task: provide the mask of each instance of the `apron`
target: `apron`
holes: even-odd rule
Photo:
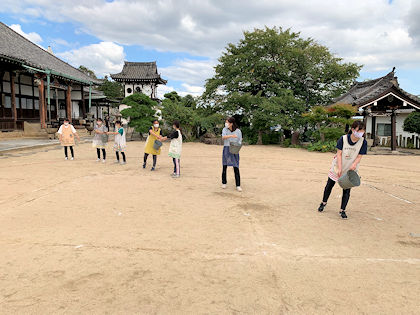
[[[356,159],[359,154],[361,148],[363,144],[364,139],[360,138],[353,146],[349,144],[347,135],[344,135],[343,138],[342,161],[342,174],[346,174],[349,169]],[[328,177],[335,181],[339,180],[338,174],[337,176],[338,168],[337,155],[335,155],[329,173]],[[355,171],[358,172],[359,165],[357,165]]]
[[[169,151],[168,155],[173,158],[180,159],[181,154],[182,150],[182,135],[179,129],[178,132],[178,138],[172,139],[170,143]]]
[[[153,147],[155,140],[158,140],[157,137],[151,134],[149,134],[147,138],[145,147],[144,152],[148,154],[156,155],[160,155],[161,151],[161,148],[158,149],[160,150],[155,150]],[[154,128],[152,130],[159,135],[161,134],[161,130],[159,127],[157,131],[155,131]]]
[[[62,138],[61,145],[64,146],[74,146],[75,144],[74,135],[72,131],[72,129],[70,125],[66,126],[68,127],[63,126],[62,131]]]

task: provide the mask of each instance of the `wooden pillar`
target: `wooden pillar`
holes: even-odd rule
[[[46,128],[46,121],[45,102],[45,90],[44,81],[42,77],[40,79],[40,84],[38,85],[39,93],[39,112],[41,128],[44,129]]]
[[[371,136],[374,141],[373,142],[373,146],[377,145],[376,144],[375,142],[376,136],[376,116],[372,116],[371,118],[372,123],[371,130]]]
[[[391,150],[394,151],[396,150],[397,146],[396,128],[396,115],[394,110],[393,109],[391,116],[391,131],[392,129],[391,136]]]
[[[14,125],[14,129],[17,129],[17,115],[16,102],[16,98],[15,93],[16,95],[15,82],[15,74],[12,70],[12,72],[10,72],[10,79],[11,93],[11,97],[12,113]]]
[[[83,85],[80,85],[81,91],[81,100],[82,112],[83,120],[86,116],[86,111],[85,102],[83,89]]]
[[[72,108],[71,91],[71,87],[69,84],[66,93],[66,113],[68,120],[69,118],[70,124],[72,121]]]

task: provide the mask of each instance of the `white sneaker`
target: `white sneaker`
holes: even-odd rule
[[[125,165],[127,163],[123,161],[119,163],[122,165]]]
[[[103,158],[102,163],[105,163],[107,161],[104,159]]]
[[[65,157],[65,160],[68,160],[68,157]]]
[[[224,189],[228,188],[227,187],[227,185],[226,184],[222,184],[221,188]]]
[[[115,164],[119,164],[121,162],[119,160],[115,160],[114,162]]]
[[[99,158],[95,161],[97,162],[100,162],[101,160]]]
[[[72,156],[71,158],[72,162],[74,159]]]
[[[236,189],[238,192],[242,192],[242,188],[239,186],[237,186]]]

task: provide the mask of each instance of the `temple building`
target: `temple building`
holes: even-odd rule
[[[92,100],[92,87],[99,85],[102,81],[88,76],[84,73],[58,58],[50,52],[33,43],[4,24],[0,22],[0,131],[24,130],[26,126],[37,124],[41,129],[45,129],[47,125],[58,124],[60,120],[66,117],[73,119],[73,123],[77,124],[79,119],[84,119],[91,110],[92,102],[98,106],[92,111],[97,113],[97,108],[101,106],[102,96]]]
[[[124,96],[126,97],[131,95],[136,92],[144,94],[155,100],[158,100],[157,95],[157,86],[160,84],[166,85],[167,81],[161,78],[160,74],[158,72],[156,62],[131,62],[125,61],[123,68],[121,72],[117,74],[111,74],[112,79],[118,82],[122,82],[124,86]]]
[[[335,99],[333,104],[350,104],[358,108],[359,113],[363,115],[366,126],[366,134],[373,146],[378,145],[389,146],[393,152],[399,147],[407,147],[409,142],[416,148],[420,148],[420,139],[418,134],[411,133],[403,131],[403,124],[405,119],[412,111],[420,111],[420,98],[403,90],[399,85],[397,77],[395,75],[395,68],[385,76],[372,80],[361,82],[357,82],[350,88],[348,92]]]

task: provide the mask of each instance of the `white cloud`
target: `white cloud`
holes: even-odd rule
[[[93,70],[99,76],[109,75],[111,73],[116,73],[120,72],[123,66],[125,56],[123,47],[112,42],[101,42],[99,43],[86,46],[76,49],[56,54],[61,58],[67,61],[74,66],[78,67],[81,65]]]
[[[41,37],[38,33],[34,32],[26,33],[22,30],[22,28],[20,24],[13,24],[9,26],[12,29],[16,32],[34,43],[39,45],[43,41]]]
[[[364,71],[390,69],[394,66],[407,69],[420,69],[419,47],[420,43],[420,0],[395,0],[390,4],[388,0],[355,0],[351,1],[319,0],[306,1],[284,0],[239,1],[211,0],[202,1],[194,0],[124,0],[109,2],[94,0],[55,1],[51,0],[27,1],[3,0],[0,11],[57,22],[75,22],[79,32],[88,32],[104,41],[128,45],[139,45],[161,51],[182,52],[208,57],[209,61],[181,60],[166,68],[161,68],[162,74],[171,80],[178,80],[190,86],[200,86],[212,73],[215,60],[221,53],[229,42],[237,43],[242,36],[242,31],[267,26],[280,26],[301,32],[303,37],[311,37],[348,61],[365,63]]]

